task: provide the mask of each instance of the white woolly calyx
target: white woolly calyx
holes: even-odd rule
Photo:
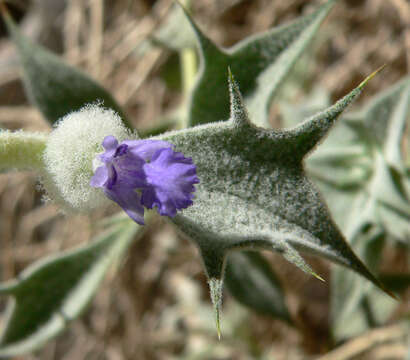
[[[60,204],[65,210],[86,212],[92,209],[106,205],[109,201],[101,190],[90,186],[90,180],[94,173],[93,162],[98,153],[103,152],[102,141],[107,135],[112,135],[121,141],[133,137],[123,124],[120,117],[112,110],[96,105],[88,105],[78,111],[68,114],[59,120],[49,137],[44,154],[44,160],[46,171],[44,186],[50,198]]]

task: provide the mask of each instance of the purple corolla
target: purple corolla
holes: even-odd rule
[[[96,169],[90,182],[90,186],[102,188],[107,197],[119,204],[132,219],[139,224],[144,224],[144,207],[151,209],[156,206],[160,215],[172,217],[176,215],[177,210],[183,209],[193,204],[193,193],[195,189],[194,184],[200,183],[196,173],[196,167],[190,158],[185,157],[182,153],[173,151],[173,145],[167,142],[158,140],[126,140],[119,144],[114,136],[109,135],[105,137],[102,144],[106,151],[97,157],[103,164]]]

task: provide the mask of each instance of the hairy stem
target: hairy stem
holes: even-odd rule
[[[42,156],[46,145],[46,134],[32,133],[20,131],[15,132],[7,131],[2,131],[0,134],[0,170],[9,170],[13,169],[24,170],[42,170],[44,167]]]

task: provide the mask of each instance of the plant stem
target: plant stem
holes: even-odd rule
[[[196,56],[195,52],[193,48],[186,48],[180,51],[180,57],[182,72],[182,84],[184,96],[186,97],[190,91],[192,87],[195,77],[197,71]]]
[[[191,88],[192,88],[197,70],[197,61],[196,54],[194,49],[190,47],[181,50],[179,54],[181,67],[182,87],[184,102],[188,98]],[[181,120],[179,128],[186,128],[188,125],[188,117],[186,114]],[[189,10],[190,6],[190,0],[181,0],[181,4],[187,9]]]
[[[9,170],[13,169],[24,170],[44,170],[44,165],[42,157],[46,144],[46,135],[38,133],[32,133],[20,131],[15,132],[7,131],[2,131],[0,134],[0,170]]]

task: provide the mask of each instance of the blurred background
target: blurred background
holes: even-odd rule
[[[296,325],[292,327],[272,317],[260,315],[240,305],[226,292],[224,299],[222,319],[222,341],[217,339],[206,279],[195,247],[188,241],[179,237],[170,225],[159,220],[141,239],[134,243],[124,260],[110,272],[87,311],[60,336],[36,354],[21,359],[67,360],[96,359],[317,359],[331,350],[329,322],[329,283],[323,283],[304,274],[275,254],[266,253],[286,292],[286,301]],[[154,46],[148,41],[167,20],[174,5],[173,0],[19,0],[8,6],[26,35],[61,55],[68,63],[81,68],[110,90],[133,120],[136,127],[143,130],[153,126],[159,119],[178,107],[182,100],[180,65],[178,53],[161,46]],[[309,51],[295,68],[290,85],[285,86],[281,95],[289,101],[300,101],[320,89],[333,101],[344,95],[378,67],[386,63],[388,68],[370,82],[356,106],[407,74],[410,66],[410,3],[406,0],[340,0],[323,25]],[[53,204],[43,202],[35,174],[17,172],[0,175],[0,274],[2,280],[13,278],[28,265],[41,257],[87,242],[98,231],[94,224],[102,215],[82,216],[63,216]],[[286,22],[312,10],[320,1],[288,0],[196,0],[191,3],[192,14],[205,33],[219,45],[228,47],[248,36]],[[38,111],[29,104],[20,80],[20,69],[15,48],[8,38],[5,26],[0,25],[0,126],[4,128],[49,131],[49,126]],[[325,359],[405,359],[408,349],[404,338],[389,337],[389,326],[385,331],[388,341],[379,343],[364,333],[362,342],[370,344],[354,358],[348,353]],[[386,252],[384,262],[386,268],[408,266],[400,261],[400,253],[394,247]],[[330,264],[312,258],[307,259],[316,271],[329,281]],[[281,124],[281,107],[279,101],[272,105],[272,123]],[[409,302],[404,301],[393,315],[392,322],[410,310]],[[5,300],[1,299],[0,308],[5,309]]]

